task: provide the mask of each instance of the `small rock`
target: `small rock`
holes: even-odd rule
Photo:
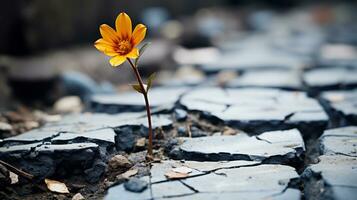
[[[26,121],[24,125],[27,130],[32,130],[30,129],[38,128],[39,127],[39,123],[35,121]]]
[[[146,181],[136,178],[131,178],[130,180],[124,183],[124,188],[129,191],[139,193],[145,190],[146,188],[147,190],[148,183]]]
[[[132,153],[128,156],[128,158],[130,163],[141,163],[146,161],[146,159],[147,151],[145,150],[143,151]]]
[[[10,124],[4,122],[0,122],[0,132],[10,132],[14,129],[13,128]]]
[[[68,97],[64,97],[56,101],[54,105],[54,110],[59,113],[79,113],[82,109],[82,104],[81,99],[77,96],[66,96]]]
[[[125,156],[121,155],[116,155],[112,157],[109,161],[109,165],[110,169],[129,168],[133,165],[132,164]]]
[[[79,193],[75,194],[72,198],[72,200],[84,200],[85,198]]]

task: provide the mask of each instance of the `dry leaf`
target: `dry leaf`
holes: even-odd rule
[[[69,193],[69,191],[67,187],[64,183],[58,181],[47,179],[45,179],[45,183],[46,183],[48,189],[53,192],[62,193]]]
[[[185,174],[188,174],[192,172],[192,169],[184,166],[180,167],[174,168],[171,170],[174,172]]]
[[[146,138],[140,138],[136,141],[136,145],[134,146],[139,147],[145,147],[146,142]]]
[[[10,171],[10,174],[11,184],[15,184],[18,183],[19,179],[18,180],[18,175]]]
[[[172,171],[168,171],[170,172],[165,173],[165,176],[169,179],[180,179],[185,178],[189,176],[187,173],[181,173]]]
[[[138,169],[131,169],[133,170],[129,170],[125,172],[120,175],[121,176],[126,179],[128,179],[132,176],[136,175],[138,173]]]

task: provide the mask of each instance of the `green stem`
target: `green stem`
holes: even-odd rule
[[[150,106],[148,96],[148,94],[144,86],[142,79],[138,70],[137,65],[136,67],[128,57],[127,59],[133,70],[136,76],[138,82],[141,88],[145,101],[146,109],[148,121],[149,131],[149,138],[148,151],[148,155],[152,157],[153,155],[152,145],[153,135],[152,129],[151,114]]]

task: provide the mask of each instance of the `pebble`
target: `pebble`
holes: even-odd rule
[[[139,193],[143,191],[147,188],[148,184],[146,181],[136,178],[131,178],[130,180],[124,183],[124,188],[129,191]]]
[[[4,122],[0,122],[0,132],[10,132],[14,129],[13,128],[10,124]]]
[[[109,165],[110,169],[129,168],[133,165],[132,164],[125,156],[121,155],[116,155],[112,157],[109,161]]]
[[[66,96],[56,101],[54,105],[54,110],[59,113],[79,113],[82,109],[82,104],[81,99],[77,96]]]

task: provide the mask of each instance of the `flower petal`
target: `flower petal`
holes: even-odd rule
[[[122,39],[131,38],[132,30],[132,23],[130,17],[125,13],[123,12],[118,15],[118,16],[115,23],[116,25],[116,29]]]
[[[100,51],[109,56],[115,56],[119,54],[117,53],[116,53],[112,44],[103,39],[98,39],[94,44],[95,47]]]
[[[137,48],[133,48],[126,56],[126,57],[134,59],[138,58],[139,54],[139,49]]]
[[[115,67],[120,65],[126,61],[126,57],[124,56],[116,56],[112,58],[111,57],[110,61],[109,61],[112,66]]]
[[[145,25],[141,24],[138,24],[135,28],[133,32],[132,38],[132,42],[134,46],[136,46],[145,38],[146,32],[147,29]]]
[[[115,31],[114,29],[113,29],[109,26],[105,24],[102,24],[100,27],[100,32],[102,36],[104,39],[105,40],[109,42],[115,42],[119,40],[118,35]]]

